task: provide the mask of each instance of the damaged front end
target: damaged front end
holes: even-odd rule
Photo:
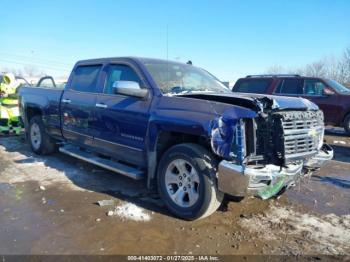
[[[211,145],[213,152],[222,158],[218,168],[218,189],[225,193],[236,196],[254,195],[266,200],[292,185],[301,177],[319,168],[327,161],[333,158],[333,151],[331,147],[323,143],[324,130],[323,113],[319,110],[281,109],[276,101],[271,98],[263,97],[255,100],[258,109],[257,116],[253,118],[240,118],[236,116],[230,117],[230,109],[220,118],[213,121],[211,131]]]

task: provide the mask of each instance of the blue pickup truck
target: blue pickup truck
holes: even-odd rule
[[[61,152],[135,179],[144,179],[147,187],[158,192],[169,210],[179,217],[189,220],[204,218],[217,210],[225,194],[242,197],[252,195],[267,199],[279,194],[292,185],[301,177],[321,167],[323,163],[333,158],[333,149],[323,143],[324,128],[323,115],[316,105],[305,99],[233,93],[216,78],[205,70],[192,65],[156,59],[128,57],[86,60],[77,62],[64,89],[54,88],[25,87],[20,90],[20,112],[25,126],[26,136],[34,152],[38,154],[50,154],[57,150]]]

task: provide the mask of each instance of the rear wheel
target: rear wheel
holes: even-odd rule
[[[204,148],[195,144],[179,144],[171,148],[165,153],[160,162],[158,170],[158,189],[161,196],[166,205],[175,215],[184,219],[191,220],[203,218],[215,212],[220,205],[223,199],[223,193],[219,192],[217,188],[215,176],[215,162],[213,156]]]
[[[35,116],[30,120],[28,134],[29,141],[32,151],[38,154],[42,155],[49,154],[53,153],[56,149],[56,145],[49,136],[46,132],[45,129],[42,119],[40,116]]]
[[[350,114],[349,114],[345,117],[344,122],[344,128],[347,134],[350,135]]]

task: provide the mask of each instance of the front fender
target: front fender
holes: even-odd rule
[[[155,177],[157,166],[157,146],[158,140],[162,132],[171,132],[206,138],[211,141],[213,141],[213,137],[217,137],[215,134],[219,119],[223,119],[228,120],[231,124],[243,118],[250,118],[255,117],[257,113],[249,109],[236,106],[231,106],[219,115],[217,112],[199,112],[179,110],[160,110],[151,115],[148,128],[146,143],[148,162],[148,186],[151,187],[151,180]],[[232,144],[232,138],[228,139],[222,139],[221,147],[227,147]],[[212,150],[216,155],[223,157],[218,151]],[[233,124],[230,128],[234,128]]]

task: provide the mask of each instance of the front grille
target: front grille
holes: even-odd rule
[[[284,157],[287,162],[291,162],[303,158],[310,157],[317,153],[318,148],[321,140],[323,140],[324,125],[323,118],[323,113],[320,111],[289,111],[285,112],[279,112],[278,114],[281,118],[283,130]]]

